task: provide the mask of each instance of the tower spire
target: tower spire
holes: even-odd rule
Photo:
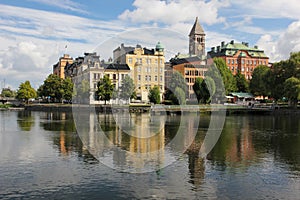
[[[197,16],[194,24],[190,32],[189,37],[189,54],[192,55],[196,55],[200,57],[205,56],[205,33],[202,27],[199,22],[198,18]]]

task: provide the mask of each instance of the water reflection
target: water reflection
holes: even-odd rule
[[[22,131],[30,131],[34,125],[35,123],[35,119],[33,115],[32,115],[30,111],[26,111],[22,112],[18,112],[17,117],[18,117],[17,122],[19,126]]]
[[[227,116],[222,134],[212,152],[205,158],[199,157],[199,151],[206,135],[211,119],[209,115],[201,115],[199,123],[195,120],[196,116],[188,115],[183,119],[179,116],[168,116],[160,119],[157,115],[154,121],[150,114],[131,115],[132,119],[125,119],[126,115],[117,116],[99,113],[82,113],[76,120],[83,123],[79,126],[75,122],[71,113],[53,112],[2,112],[0,116],[2,122],[0,132],[0,172],[1,176],[0,185],[0,199],[7,197],[28,198],[34,196],[39,199],[44,197],[63,198],[97,198],[101,197],[119,199],[135,198],[162,199],[192,199],[209,198],[234,199],[253,198],[257,199],[282,198],[295,199],[299,197],[300,175],[300,118],[293,116]],[[126,170],[147,168],[156,169],[156,172],[141,174],[120,173],[103,165],[98,160],[107,162],[116,169],[126,169]],[[126,128],[126,123],[133,123],[140,126],[137,130]],[[178,160],[166,168],[159,168],[171,159]],[[35,122],[29,125],[19,123],[26,120]],[[190,133],[197,129],[196,136]],[[105,134],[99,134],[100,130],[105,130]],[[178,130],[184,130],[180,135]],[[172,144],[173,139],[178,142]],[[181,150],[188,146],[184,152]],[[144,125],[149,129],[143,129]]]

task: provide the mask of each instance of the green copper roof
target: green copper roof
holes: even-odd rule
[[[258,49],[258,47],[256,46],[252,48],[247,45],[249,44],[243,43],[238,43],[230,42],[223,46],[219,46],[219,52],[216,47],[214,51],[207,52],[211,55],[209,56],[220,56],[234,56],[237,52],[242,50],[243,52],[239,56],[245,57],[248,53],[250,57],[268,58],[267,57],[263,50]]]
[[[161,51],[165,50],[164,49],[164,47],[159,41],[156,46],[156,50]]]

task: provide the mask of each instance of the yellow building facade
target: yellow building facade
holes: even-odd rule
[[[158,86],[160,89],[161,99],[164,92],[165,85],[164,76],[165,64],[164,47],[158,42],[155,49],[151,49],[143,48],[139,45],[135,47],[125,47],[123,43],[121,46],[114,50],[113,54],[114,54],[114,63],[127,64],[130,68],[130,76],[133,80],[136,88],[137,98],[144,102],[148,102],[148,96],[149,90],[155,86]]]

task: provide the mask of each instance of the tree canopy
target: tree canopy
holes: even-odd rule
[[[122,84],[120,88],[120,93],[119,95],[121,99],[125,100],[129,100],[130,98],[134,98],[136,94],[135,93],[135,86],[133,81],[132,78],[130,78],[127,74],[122,81]]]
[[[16,95],[16,91],[12,90],[9,88],[3,88],[1,92],[1,96],[4,97],[9,97],[9,98],[17,96]]]
[[[46,97],[51,99],[51,101],[62,101],[63,99],[67,100],[71,100],[72,99],[73,89],[73,84],[70,78],[63,79],[58,76],[54,74],[50,74],[44,81],[44,83],[39,87],[38,92],[39,96],[42,97]]]
[[[300,100],[300,79],[299,79],[295,77],[292,77],[285,80],[284,85],[284,91],[285,97],[287,97],[289,101],[290,105],[290,106],[295,107],[297,104],[298,100]]]
[[[96,92],[100,100],[106,101],[105,102],[105,103],[111,99],[114,90],[114,86],[111,82],[111,81],[107,75],[106,75],[102,78],[101,78],[97,85],[98,87],[97,91]]]
[[[172,74],[171,78],[170,83],[165,93],[165,98],[166,100],[170,100],[172,103],[173,104],[179,104],[180,102],[178,101],[178,97],[176,97],[175,92],[175,91],[177,88],[181,89],[181,91],[177,90],[178,94],[180,94],[180,96],[179,98],[183,98],[183,95],[181,94],[184,94],[184,98],[185,100],[185,96],[187,89],[187,85],[185,81],[183,76],[178,71],[174,71]],[[183,100],[182,101],[183,103]]]
[[[238,71],[238,72],[234,77],[236,81],[237,92],[249,92],[249,83],[246,79],[244,75],[239,72],[241,71]]]
[[[25,100],[28,104],[28,100],[31,98],[36,98],[37,96],[37,94],[34,88],[33,89],[30,83],[30,81],[25,81],[25,82],[20,84],[19,89],[18,89],[16,98],[20,100]]]
[[[264,65],[259,65],[261,66],[256,67],[253,72],[251,81],[250,82],[250,91],[256,96],[261,96],[265,97],[271,94],[267,83],[269,82],[268,79],[270,71],[270,68]]]
[[[159,86],[155,86],[149,90],[149,94],[148,95],[149,101],[155,104],[159,104],[160,102],[160,91]]]
[[[208,103],[211,101],[211,97],[214,95],[216,88],[214,80],[210,77],[205,77],[207,78],[203,79],[199,77],[198,79],[197,77],[193,86],[193,90],[194,90],[196,96],[199,103]]]

